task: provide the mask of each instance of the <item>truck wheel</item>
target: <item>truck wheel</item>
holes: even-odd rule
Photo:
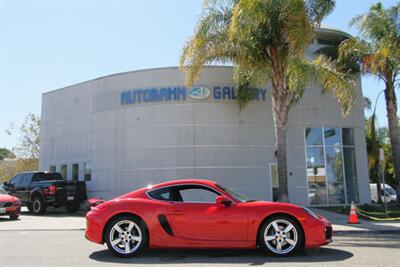
[[[35,215],[40,215],[45,213],[47,208],[46,203],[45,204],[43,200],[40,196],[36,196],[32,198],[31,207],[31,212]]]
[[[80,203],[78,202],[67,202],[66,204],[66,208],[67,212],[71,213],[79,211]]]

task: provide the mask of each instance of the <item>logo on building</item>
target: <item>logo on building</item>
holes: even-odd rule
[[[210,89],[209,89],[205,87],[193,87],[195,88],[191,88],[188,92],[188,96],[193,99],[205,99],[209,97],[211,93]]]

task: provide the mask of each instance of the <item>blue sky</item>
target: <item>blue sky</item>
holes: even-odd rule
[[[191,34],[201,13],[202,1],[177,0],[171,1],[97,0],[39,1],[0,0],[0,147],[10,148],[18,142],[18,138],[4,134],[10,122],[20,125],[28,111],[41,115],[41,93],[101,76],[130,70],[177,65],[180,52],[184,42]],[[337,0],[336,9],[323,23],[356,34],[355,29],[350,29],[348,23],[353,16],[365,12],[369,6],[378,1],[358,0]],[[371,77],[363,77],[363,90],[365,95],[374,100],[379,91],[384,88],[382,83]],[[378,118],[380,126],[387,125],[384,99],[381,95],[378,105]],[[382,1],[386,7],[395,4],[395,0]]]

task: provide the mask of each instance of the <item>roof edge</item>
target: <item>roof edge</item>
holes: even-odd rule
[[[56,89],[45,92],[41,94],[44,95],[48,94],[73,87],[78,85],[87,83],[106,78],[108,78],[120,75],[124,75],[130,73],[135,73],[147,71],[153,71],[171,69],[179,69],[179,67],[177,66],[168,66],[164,67],[158,67],[143,69],[134,70],[121,72],[116,73],[102,76],[84,81],[80,82],[70,85]],[[202,67],[205,68],[233,68],[233,66],[215,65],[206,65]]]

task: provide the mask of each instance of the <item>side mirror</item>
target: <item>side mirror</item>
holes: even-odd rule
[[[8,180],[7,182],[6,180],[3,184],[4,186],[8,186],[9,184]]]
[[[232,201],[226,197],[221,195],[217,197],[216,198],[216,204],[219,205],[224,205],[226,207],[230,207],[232,205]]]

